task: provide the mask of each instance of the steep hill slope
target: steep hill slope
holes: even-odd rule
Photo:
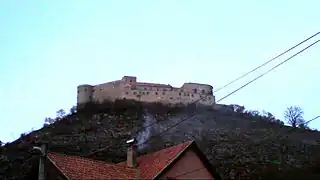
[[[265,179],[318,179],[317,175],[320,171],[315,165],[316,160],[320,159],[320,132],[300,129],[295,129],[266,121],[258,117],[250,117],[237,113],[225,113],[201,108],[171,109],[167,107],[136,104],[131,105],[108,105],[108,108],[93,108],[87,111],[70,115],[48,126],[24,136],[14,142],[2,147],[2,154],[0,162],[0,179],[9,178],[30,178],[31,173],[36,173],[36,166],[32,171],[30,168],[32,164],[37,164],[38,155],[32,152],[32,146],[37,145],[39,139],[48,138],[50,151],[85,156],[116,163],[126,159],[126,148],[125,141],[132,137],[136,137],[140,143],[148,141],[139,147],[139,153],[142,154],[176,144],[188,139],[194,139],[224,179],[242,179],[246,178],[257,179],[261,177]],[[175,127],[171,127],[187,117],[188,119]],[[190,115],[195,115],[189,119]]]

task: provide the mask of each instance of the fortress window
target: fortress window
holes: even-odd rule
[[[194,93],[197,93],[197,89],[194,89]]]
[[[144,88],[144,90],[147,90],[147,88]]]
[[[157,88],[157,91],[159,91],[159,88]]]
[[[202,91],[200,92],[204,94],[206,92],[204,90],[200,90]]]
[[[136,92],[133,92],[133,94],[136,94]]]
[[[179,96],[181,96],[181,92],[179,92]]]
[[[173,97],[170,97],[171,100],[173,100]]]
[[[192,97],[195,97],[193,96],[195,95],[191,94]]]
[[[142,92],[143,96],[145,93],[146,92]]]
[[[128,92],[125,92],[126,95],[128,95]]]
[[[155,95],[158,95],[158,92],[155,92]]]
[[[132,80],[130,80],[130,83],[132,83]]]
[[[147,92],[147,95],[149,95],[149,92]]]

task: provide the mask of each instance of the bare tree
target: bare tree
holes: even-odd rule
[[[284,114],[284,116],[288,123],[293,127],[301,126],[305,121],[304,122],[303,116],[304,112],[303,111],[300,107],[296,106],[292,106],[288,107]]]
[[[63,118],[66,114],[64,110],[62,109],[61,109],[56,112],[57,116],[57,120],[58,118],[59,120]]]

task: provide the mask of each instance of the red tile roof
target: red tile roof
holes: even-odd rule
[[[159,173],[163,170],[176,158],[183,152],[185,151],[185,149],[194,141],[187,141],[187,142],[174,146],[149,154],[141,156],[137,158],[137,162],[139,165],[140,173],[140,177],[143,179],[151,179],[153,178]],[[126,166],[126,162],[122,162],[117,165],[119,165]]]
[[[122,162],[117,164],[110,164],[100,161],[93,160],[81,157],[65,155],[49,152],[48,156],[50,159],[61,172],[70,179],[108,179],[112,178],[117,179],[131,179],[136,178],[137,174],[137,169],[127,167],[126,162]],[[192,141],[187,141],[187,142],[174,146],[165,149],[149,154],[138,157],[137,159],[140,177],[142,179],[153,179],[160,173],[178,157],[183,152],[194,142]]]
[[[65,155],[49,152],[48,155],[49,158],[58,169],[69,179],[81,179],[85,180],[90,179],[136,179],[136,169],[129,168],[113,164],[109,164],[101,161],[98,161],[80,157],[74,156]]]

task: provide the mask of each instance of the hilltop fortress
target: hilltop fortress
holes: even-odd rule
[[[211,106],[215,103],[215,98],[212,91],[213,89],[212,85],[193,83],[184,83],[181,88],[172,87],[171,85],[150,83],[138,82],[136,77],[130,76],[124,76],[122,79],[93,86],[86,84],[77,86],[77,106],[93,102],[97,103],[101,103],[107,100],[110,101],[114,101],[118,99],[127,99],[139,101],[144,102],[158,102],[169,105],[182,104],[186,105],[194,102],[198,100],[197,104]]]

